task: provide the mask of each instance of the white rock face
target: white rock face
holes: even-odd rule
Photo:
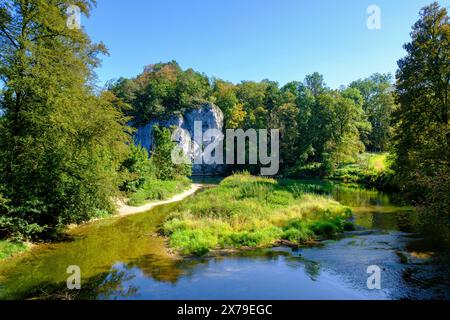
[[[211,164],[201,163],[203,164],[195,164],[194,161],[201,153],[201,147],[194,140],[195,121],[202,122],[203,148],[205,148],[214,141],[217,137],[210,139],[204,135],[205,132],[212,129],[222,133],[224,128],[224,116],[222,111],[217,106],[208,103],[197,110],[193,110],[181,117],[174,117],[166,121],[152,121],[146,125],[139,128],[135,134],[134,139],[135,143],[139,144],[151,152],[154,145],[153,126],[157,125],[165,127],[176,127],[175,133],[173,137],[183,151],[193,161],[193,175],[201,176],[204,175],[216,175],[221,174],[224,170],[224,165],[215,163]]]

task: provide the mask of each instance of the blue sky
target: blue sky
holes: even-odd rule
[[[305,75],[317,71],[323,74],[328,85],[335,88],[376,72],[388,72],[395,73],[397,60],[404,56],[403,44],[408,41],[412,24],[417,20],[419,9],[433,0],[228,0],[99,0],[89,19],[83,18],[81,23],[94,41],[103,41],[109,49],[111,57],[103,57],[103,64],[97,71],[100,86],[107,81],[121,76],[132,77],[142,72],[144,66],[152,63],[177,60],[183,68],[192,68],[208,75],[237,83],[243,80],[259,81],[267,78],[283,84],[295,80],[303,80]],[[366,11],[369,5],[378,5],[381,10],[381,30],[369,30],[366,25],[368,15]],[[440,4],[449,8],[450,0],[440,0]]]

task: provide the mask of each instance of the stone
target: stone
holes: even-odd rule
[[[182,116],[174,117],[164,121],[152,121],[145,125],[138,128],[134,136],[134,140],[135,144],[139,144],[150,152],[153,150],[154,145],[153,126],[158,125],[164,127],[174,127],[175,131],[173,139],[189,158],[193,161],[200,151],[200,147],[193,141],[194,137],[194,129],[196,121],[202,121],[202,134],[211,129],[217,130],[223,133],[224,127],[224,116],[220,108],[211,103],[207,103],[199,108],[188,112]],[[223,173],[225,169],[224,164],[193,164],[193,176],[206,176],[219,175]],[[213,141],[203,141],[203,148],[207,147]]]

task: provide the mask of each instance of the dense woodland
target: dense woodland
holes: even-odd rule
[[[320,73],[309,74],[303,80],[282,85],[269,80],[258,82],[246,81],[235,84],[188,69],[184,71],[175,61],[150,65],[137,78],[112,80],[103,91],[95,86],[95,70],[99,65],[98,55],[108,53],[103,44],[94,44],[83,30],[71,30],[66,27],[66,2],[53,0],[2,0],[0,6],[0,238],[31,239],[53,236],[67,224],[87,221],[97,216],[114,212],[114,198],[124,192],[153,191],[159,181],[168,181],[189,175],[189,167],[173,167],[169,157],[172,146],[168,129],[157,130],[159,143],[150,161],[145,151],[131,144],[133,129],[127,126],[131,122],[138,126],[151,120],[167,118],[210,102],[219,106],[225,115],[225,128],[279,129],[281,134],[281,175],[293,178],[318,177],[338,177],[339,170],[348,163],[354,163],[365,152],[389,152],[389,169],[381,173],[364,173],[360,180],[381,188],[399,191],[421,210],[425,222],[437,223],[446,228],[450,228],[449,179],[449,159],[450,23],[447,11],[436,3],[422,9],[418,22],[413,26],[410,42],[405,45],[406,56],[398,62],[399,68],[395,78],[388,74],[375,74],[337,89],[330,89]],[[87,16],[94,3],[89,0],[81,0],[76,2]],[[245,168],[228,168],[231,171]]]
[[[121,79],[109,84],[109,90],[130,106],[128,114],[142,124],[154,119],[164,119],[198,107],[207,102],[215,103],[225,114],[225,128],[230,129],[240,128],[247,129],[279,129],[281,134],[281,158],[283,170],[309,171],[316,169],[315,174],[324,175],[341,163],[354,160],[362,151],[387,151],[389,141],[392,135],[391,118],[395,105],[391,75],[375,74],[368,78],[356,81],[339,90],[333,90],[327,87],[322,75],[316,73],[307,76],[303,82],[291,82],[281,87],[278,83],[267,80],[260,82],[245,81],[237,85],[218,79],[210,79],[205,75],[191,69],[183,71],[175,61],[148,66],[136,79]]]

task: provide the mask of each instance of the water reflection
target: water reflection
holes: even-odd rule
[[[165,240],[154,235],[166,215],[176,209],[177,204],[158,207],[150,212],[119,219],[110,219],[87,225],[71,232],[69,241],[39,247],[19,258],[0,264],[0,298],[81,299],[390,299],[413,298],[449,298],[448,255],[438,253],[438,244],[411,234],[414,230],[415,216],[411,209],[400,205],[385,194],[370,190],[349,187],[320,181],[298,183],[303,190],[327,195],[353,208],[356,224],[362,228],[338,241],[329,241],[322,246],[295,250],[284,248],[251,251],[210,257],[181,259],[170,254],[166,248]],[[366,268],[373,263],[383,268],[383,291],[369,291],[366,286],[367,275]],[[73,292],[66,289],[66,270],[68,265],[79,265],[82,271],[82,290]]]
[[[130,269],[128,265],[118,264],[113,267],[115,271],[128,273],[133,276],[126,281],[122,282],[122,287],[137,287],[136,295],[130,296],[124,296],[121,292],[114,290],[100,294],[98,299],[225,299],[238,300],[251,298],[256,299],[363,299],[364,295],[347,287],[345,283],[324,270],[320,272],[319,263],[307,261],[287,251],[272,252],[274,251],[255,251],[250,254],[222,256],[206,259],[191,259],[186,262],[180,262],[180,267],[185,271],[175,284],[157,280],[144,274],[142,266],[136,266]]]

